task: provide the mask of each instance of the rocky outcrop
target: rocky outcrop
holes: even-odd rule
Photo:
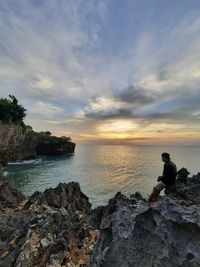
[[[5,164],[9,161],[22,160],[26,160],[36,158],[37,154],[36,155],[35,147],[37,143],[37,139],[33,132],[29,132],[25,134],[24,135],[23,130],[21,126],[13,124],[1,124],[0,122],[0,164],[7,165]]]
[[[11,124],[0,124],[0,164],[6,165],[8,161],[16,161],[33,159],[40,155],[61,155],[69,153],[74,153],[75,147],[75,143],[70,141],[65,138],[60,137],[50,136],[32,131],[24,131],[23,127],[19,125]]]
[[[59,267],[64,266],[69,267],[82,266],[88,263],[92,248],[93,241],[96,233],[89,224],[89,218],[91,206],[87,197],[82,193],[78,184],[73,182],[68,184],[59,184],[57,188],[53,189],[48,189],[43,193],[37,192],[24,204],[24,197],[16,197],[13,193],[13,203],[16,199],[16,204],[13,206],[7,205],[7,202],[0,200],[0,266],[8,267]]]
[[[60,184],[54,189],[47,189],[43,192],[35,192],[28,200],[8,183],[0,171],[0,266],[19,267],[79,267],[83,266],[92,267],[194,267],[200,266],[200,173],[182,183],[178,183],[176,190],[166,192],[167,196],[160,197],[158,201],[150,205],[137,192],[128,198],[119,192],[106,206],[101,206],[91,211],[91,206],[87,197],[81,191],[78,183]]]
[[[38,191],[36,192],[30,197],[25,206],[25,210],[32,206],[48,205],[49,207],[56,208],[63,208],[67,210],[79,211],[89,215],[91,210],[91,205],[87,196],[81,192],[79,184],[76,182],[72,182],[67,184],[65,183],[61,183],[54,189],[50,188],[45,190],[43,193]]]
[[[75,147],[75,143],[70,142],[66,141],[61,138],[50,137],[50,139],[48,140],[38,139],[38,142],[35,149],[38,156],[39,155],[43,155],[47,156],[52,155],[62,155],[70,153],[74,153]]]
[[[186,183],[178,183],[177,187],[175,192],[165,192],[171,197],[176,197],[176,198],[185,200],[189,203],[194,203],[199,204],[200,202],[200,173],[196,174],[198,175],[195,175],[189,179],[187,179]]]
[[[94,228],[99,229],[100,233],[95,243],[92,258],[91,256],[90,267],[154,267],[195,267],[200,266],[200,247],[199,245],[200,237],[200,173],[190,179],[186,184],[179,184],[176,191],[170,192],[168,196],[161,198],[150,206],[138,193],[128,198],[120,193],[117,193],[115,197],[109,201],[108,205],[93,210],[91,222]]]

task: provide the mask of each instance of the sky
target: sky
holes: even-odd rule
[[[0,97],[6,97],[10,94],[15,95],[19,101],[27,110],[26,123],[33,126],[34,130],[39,131],[49,130],[54,134],[60,136],[70,136],[75,142],[83,142],[149,144],[169,143],[178,144],[200,144],[200,0],[56,0],[0,0]]]

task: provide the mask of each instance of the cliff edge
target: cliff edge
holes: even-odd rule
[[[118,192],[114,198],[109,201],[108,205],[96,208],[92,212],[92,218],[91,222],[94,228],[101,230],[95,243],[92,257],[90,263],[90,267],[189,267],[196,267],[200,266],[200,173],[188,180],[186,184],[178,184],[176,191],[169,193],[167,197],[162,197],[156,202],[149,206],[139,193],[134,194],[129,198]]]
[[[72,142],[70,137],[60,137],[52,136],[49,131],[43,132],[37,132],[33,131],[32,127],[24,123],[24,119],[26,115],[26,110],[23,106],[19,104],[15,96],[9,94],[9,98],[0,98],[0,164],[5,165],[10,161],[16,161],[33,159],[41,155],[61,155],[69,153],[74,153],[75,147],[75,143]]]
[[[98,207],[92,211],[87,196],[82,193],[78,183],[60,184],[54,189],[47,189],[43,192],[35,192],[28,200],[10,184],[0,172],[0,266],[7,267],[82,267],[165,267],[200,267],[200,173],[188,179],[186,183],[179,183],[175,191],[167,192],[167,196],[160,197],[158,201],[149,206],[138,192],[128,197],[119,192],[109,201],[108,205]]]

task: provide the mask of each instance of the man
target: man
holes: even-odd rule
[[[156,186],[154,187],[152,192],[148,200],[148,202],[152,202],[156,201],[156,200],[159,195],[161,191],[167,187],[171,187],[171,186],[175,185],[176,178],[177,174],[177,168],[175,164],[171,161],[169,153],[162,153],[161,158],[162,156],[162,160],[164,163],[163,175],[158,177],[158,182]]]

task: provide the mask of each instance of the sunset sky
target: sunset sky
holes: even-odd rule
[[[74,141],[96,141],[104,143],[123,142],[145,144],[168,142],[177,143],[189,143],[200,144],[200,0],[69,0],[0,0],[0,97],[6,97],[13,93],[27,110],[26,123],[33,126],[35,131],[48,130],[54,134],[71,136]]]

